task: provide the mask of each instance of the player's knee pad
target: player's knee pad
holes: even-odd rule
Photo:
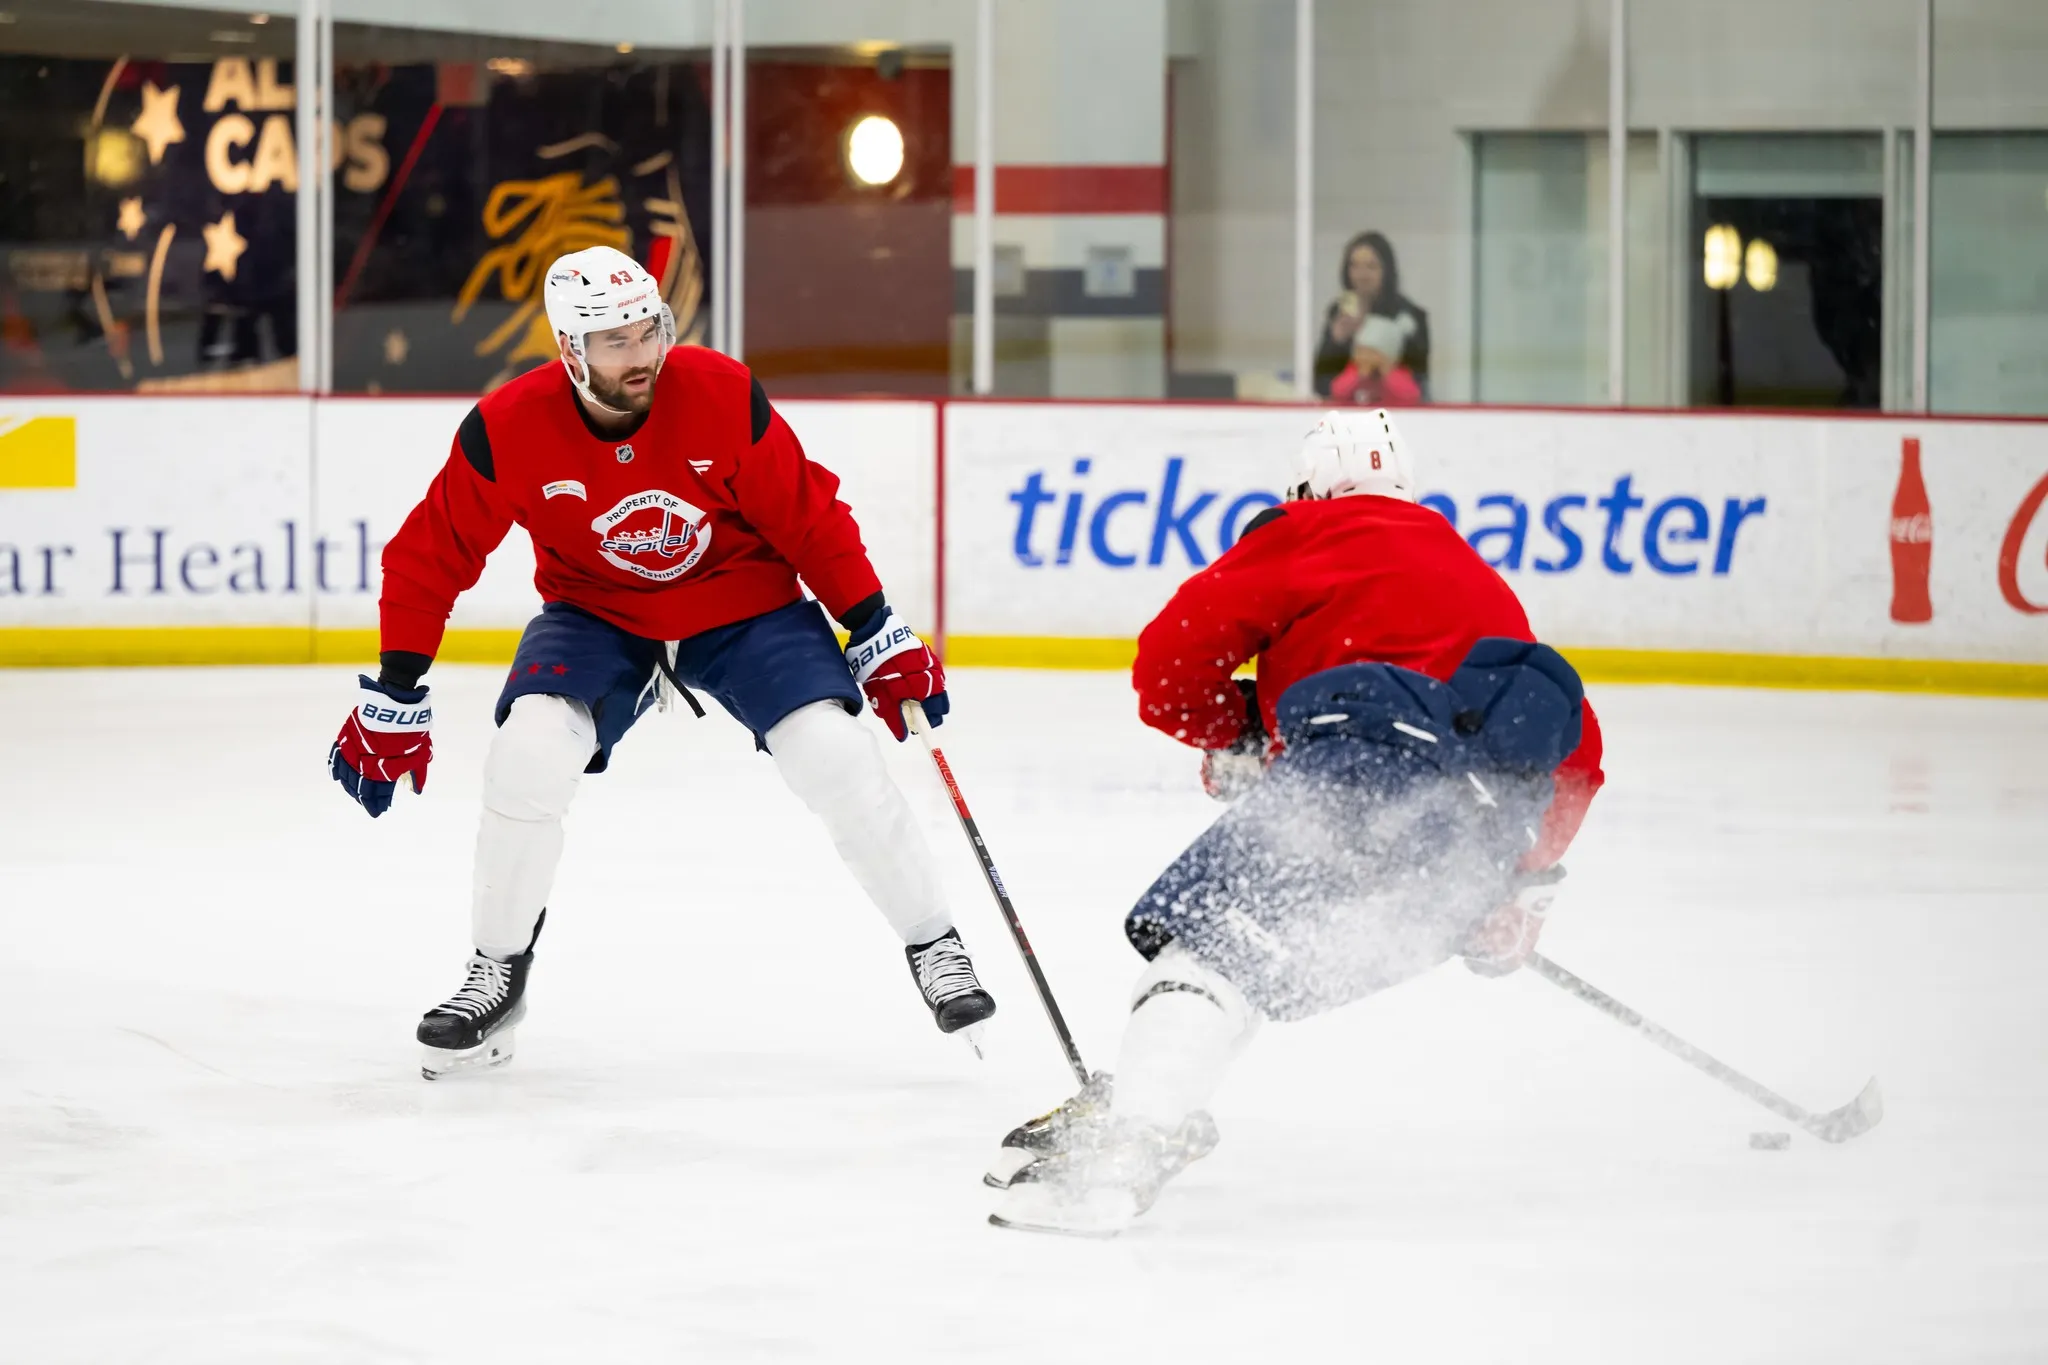
[[[553,695],[536,694],[517,697],[493,738],[485,765],[484,800],[485,808],[514,821],[558,820],[566,811],[582,774],[596,748],[596,725],[587,707],[577,700]]]
[[[1169,943],[1147,965],[1132,988],[1131,1007],[1133,1015],[1154,1001],[1171,1000],[1177,1005],[1192,1000],[1205,1001],[1222,1014],[1226,1030],[1240,1044],[1255,1032],[1263,1016],[1232,982],[1177,943]]]
[[[812,811],[824,817],[850,809],[867,809],[880,799],[880,788],[890,784],[875,737],[837,701],[826,700],[803,705],[770,728],[763,738],[787,785]]]

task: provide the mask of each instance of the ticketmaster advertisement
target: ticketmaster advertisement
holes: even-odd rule
[[[1539,633],[1562,644],[1623,650],[2048,662],[2048,441],[2039,425],[1417,409],[1399,413],[1427,504],[1444,516],[1517,588]],[[1227,551],[1256,512],[1277,502],[1293,447],[1318,415],[1314,409],[973,403],[947,407],[947,630],[969,657],[1030,654],[1020,639],[1131,640],[1184,579]]]

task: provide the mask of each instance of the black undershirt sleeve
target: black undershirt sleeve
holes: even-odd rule
[[[380,657],[379,683],[389,688],[408,691],[419,688],[421,678],[429,669],[433,661],[431,656],[409,651],[383,651]]]
[[[885,597],[880,591],[858,601],[841,616],[840,623],[851,635],[859,635],[862,629],[876,619],[886,608]]]

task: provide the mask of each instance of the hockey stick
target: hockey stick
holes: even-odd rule
[[[1824,1141],[1838,1144],[1871,1130],[1883,1117],[1883,1102],[1874,1076],[1850,1103],[1823,1114],[1815,1114],[1788,1100],[1680,1038],[1540,954],[1530,953],[1524,960],[1527,967],[1546,980],[1596,1008],[1663,1049]]]
[[[974,850],[979,866],[1024,962],[1072,1072],[1083,1087],[1089,1085],[1090,1075],[1058,1006],[1033,949],[942,750],[936,744],[920,702],[914,700],[903,702],[902,709],[907,727],[920,737],[950,798],[962,828]]]

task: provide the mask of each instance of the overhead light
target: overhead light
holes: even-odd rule
[[[90,156],[90,175],[100,184],[117,188],[131,185],[141,177],[144,169],[144,156],[141,141],[125,129],[102,127],[94,134],[89,144]]]
[[[255,40],[255,35],[246,31],[234,30],[220,30],[209,33],[209,40],[220,44],[252,44]]]
[[[1743,259],[1742,241],[1738,230],[1731,225],[1719,224],[1710,227],[1705,234],[1704,249],[1704,279],[1707,287],[1717,290],[1730,290],[1741,280]]]
[[[854,124],[847,136],[847,160],[854,177],[866,185],[877,186],[891,183],[901,171],[905,156],[904,139],[897,124],[886,116],[868,115]]]
[[[258,26],[267,25],[270,21],[270,16],[266,13],[258,13],[249,16],[248,21],[251,25]]]
[[[1750,287],[1758,292],[1768,292],[1774,288],[1778,278],[1779,264],[1778,254],[1768,241],[1759,238],[1751,241],[1745,254],[1745,278]]]
[[[616,45],[615,50],[619,55],[630,55],[634,50],[634,44],[630,42],[621,42]]]
[[[532,61],[509,57],[495,57],[486,61],[487,68],[495,74],[517,78],[531,75],[534,68]]]

